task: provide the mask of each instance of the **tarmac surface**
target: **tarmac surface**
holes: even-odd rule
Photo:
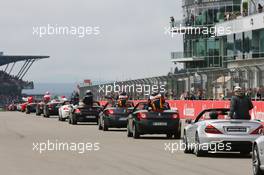
[[[212,154],[207,157],[198,158],[192,154],[185,154],[180,150],[172,152],[171,145],[175,146],[180,144],[179,140],[166,139],[164,135],[148,135],[136,140],[132,138],[127,138],[126,134],[126,130],[119,129],[107,131],[99,131],[97,125],[93,124],[69,125],[68,122],[59,122],[56,117],[46,118],[38,117],[33,114],[28,115],[20,112],[0,112],[0,174],[7,175],[173,175],[247,175],[252,174],[251,161],[251,157],[244,157],[236,153]]]

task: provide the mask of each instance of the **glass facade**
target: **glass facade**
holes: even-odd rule
[[[244,47],[244,53],[251,54],[252,50],[252,31],[247,31],[249,32],[244,32],[244,41],[243,39]]]
[[[208,38],[189,39],[185,39],[184,44],[185,42],[184,48],[185,48],[184,52],[186,53],[186,57],[193,57],[202,58],[205,60],[203,61],[198,61],[194,62],[186,63],[186,68],[199,68],[216,67],[220,67],[222,62],[222,60],[220,60],[220,48],[221,50],[220,44],[220,40],[217,38],[210,38],[212,37]]]
[[[223,37],[223,40],[225,44],[226,42],[226,47],[224,52],[223,55],[226,55],[226,61],[234,60],[239,59],[248,59],[255,58],[264,57],[264,29],[259,29],[261,30],[246,31],[248,32],[238,33],[234,34]]]
[[[235,54],[234,54],[237,59],[242,59],[243,51],[243,35],[242,33],[238,33],[234,35],[235,37],[235,51],[234,49]]]
[[[226,59],[224,60],[228,60],[226,61],[233,59],[234,59],[234,52],[235,40],[234,35],[228,35],[227,37],[226,35],[226,40],[224,40],[226,43],[226,49],[224,54],[222,55],[226,55]]]
[[[259,31],[259,43],[260,49],[259,47],[259,51],[263,56],[264,50],[264,29],[260,30]]]
[[[202,6],[198,6],[192,7],[193,8],[187,7],[185,10],[185,19],[184,19],[186,27],[187,26],[209,26],[219,22],[223,22],[224,21],[228,19],[226,18],[232,19],[230,18],[234,18],[239,15],[240,15],[240,11],[241,7],[240,3],[236,4],[228,5],[224,5],[206,8]]]
[[[209,68],[213,68],[226,66],[226,61],[264,57],[264,29],[259,29],[261,30],[256,30],[233,34],[225,36],[217,37],[212,36],[212,34],[196,33],[188,33],[184,35],[184,56],[190,58],[200,58],[192,61],[185,61],[185,69]],[[185,25],[195,27],[199,29],[206,27],[209,29],[215,26],[216,23],[222,22],[226,20],[230,20],[235,19],[239,16],[244,15],[244,11],[246,7],[245,3],[241,5],[241,0],[212,1],[208,0],[184,0],[185,4],[184,8],[185,12],[184,18]],[[211,3],[208,7],[206,2]],[[241,12],[241,7],[243,8],[243,12]],[[218,5],[221,1],[222,5]]]
[[[201,34],[184,34],[184,56],[190,58],[200,58],[199,60],[191,61],[185,61],[185,69],[196,69],[223,67],[223,59],[227,57],[222,56],[227,54],[234,55],[234,51],[242,53],[243,45],[242,41],[243,35],[239,35],[234,38],[234,36],[230,36],[227,38],[220,38],[214,37],[210,34],[199,33]],[[213,1],[207,0],[185,0],[183,4],[185,12],[184,17],[184,21],[186,26],[199,27],[207,27],[210,31],[210,27],[214,27],[215,24],[227,20],[227,14],[230,13],[235,14],[240,12],[241,4],[240,6],[241,0],[217,0]]]

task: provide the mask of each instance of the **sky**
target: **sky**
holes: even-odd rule
[[[106,81],[119,81],[131,79],[165,75],[175,66],[170,61],[170,51],[182,51],[182,41],[181,36],[172,38],[164,33],[164,28],[169,26],[169,17],[174,15],[176,19],[181,19],[181,0],[135,0],[131,1],[127,0],[25,0],[10,0],[1,3],[0,19],[1,23],[0,38],[1,38],[0,49],[5,54],[16,55],[50,55],[49,59],[41,60],[35,63],[24,78],[27,80],[31,80],[37,83],[43,82],[54,83],[74,83],[83,81],[85,79],[90,79],[95,82]],[[80,26],[91,27],[99,27],[100,35],[90,35],[80,38],[75,35],[48,35],[41,37],[33,32],[37,27],[48,26],[61,26],[76,27]]]

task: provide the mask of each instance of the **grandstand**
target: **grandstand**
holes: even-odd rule
[[[3,52],[0,52],[0,66],[3,70],[0,70],[0,107],[10,103],[14,101],[19,101],[21,98],[21,94],[23,89],[31,89],[35,88],[33,82],[25,81],[23,79],[26,74],[35,61],[42,59],[49,58],[49,56],[45,56],[23,55],[4,55]],[[22,66],[20,65],[16,66],[18,62],[22,62]],[[15,74],[14,72],[15,68],[17,70]]]

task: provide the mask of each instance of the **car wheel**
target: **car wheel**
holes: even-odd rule
[[[100,117],[98,120],[98,129],[101,130],[104,128],[102,127]]]
[[[71,124],[76,125],[77,125],[77,119],[75,115],[72,115],[72,119]]]
[[[181,122],[179,122],[178,130],[176,134],[174,134],[174,138],[177,139],[181,139]]]
[[[263,172],[260,168],[260,161],[258,153],[258,149],[256,145],[254,145],[253,150],[252,160],[253,172],[254,175],[262,175],[263,173]]]
[[[198,133],[196,133],[195,139],[195,143],[194,154],[198,157],[202,157],[206,155],[207,151],[203,150],[202,150],[199,139]]]
[[[62,121],[62,119],[60,113],[59,113],[58,117],[58,121]]]
[[[30,114],[30,112],[29,107],[26,107],[26,114]]]
[[[132,134],[129,128],[129,125],[127,125],[127,137],[133,137],[133,132]]]
[[[173,134],[168,134],[166,135],[167,139],[172,139],[173,138]]]
[[[36,107],[36,116],[40,116],[40,111],[39,107]]]
[[[250,155],[250,152],[252,151],[240,151],[240,154],[244,156]]]
[[[105,124],[105,120],[103,120],[103,131],[108,131],[108,127],[106,123]]]
[[[73,117],[69,117],[68,122],[70,124],[72,124],[72,119],[71,118]]]
[[[46,114],[46,118],[49,118],[50,116],[48,111]]]
[[[45,106],[43,110],[43,113],[44,117],[49,118],[50,117],[49,110],[47,106]]]
[[[184,133],[183,140],[183,141],[185,145],[184,153],[189,154],[187,153],[192,153],[192,150],[189,146],[187,139],[186,133]]]
[[[133,135],[134,139],[136,139],[140,138],[140,135],[138,131],[135,123],[133,125]]]
[[[43,112],[43,117],[47,118],[46,117],[46,109],[44,107]]]
[[[43,117],[46,117],[46,107],[44,105],[43,110]]]
[[[99,125],[99,117],[97,117],[97,119],[96,124]]]

